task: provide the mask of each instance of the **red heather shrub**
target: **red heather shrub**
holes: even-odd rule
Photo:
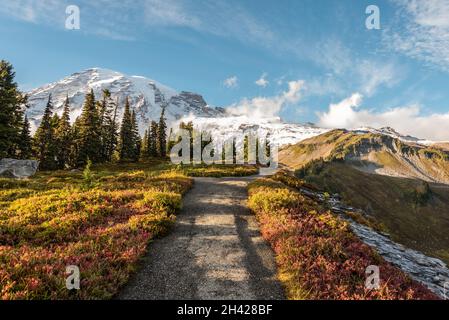
[[[316,202],[302,196],[290,188],[285,187],[284,191],[280,192],[278,186],[270,191],[269,185],[273,185],[272,181],[265,179],[251,185],[249,189],[250,196],[249,204],[259,220],[263,237],[270,243],[275,252],[281,280],[284,284],[290,299],[330,299],[334,300],[385,299],[439,299],[432,292],[422,285],[411,279],[399,269],[388,263],[371,248],[355,236],[350,229],[348,224],[331,213],[323,209]],[[380,288],[376,290],[365,289],[365,269],[371,265],[377,265],[380,270]],[[266,201],[261,200],[265,194],[270,199],[278,197],[290,200],[294,197],[298,200],[294,206],[288,201],[273,201],[275,207],[270,207]]]

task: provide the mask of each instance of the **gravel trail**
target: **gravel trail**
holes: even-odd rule
[[[283,289],[276,276],[276,267],[272,251],[260,235],[255,217],[250,213],[245,204],[247,197],[246,185],[253,177],[242,178],[195,178],[194,188],[185,196],[183,208],[179,214],[174,228],[169,235],[150,244],[148,253],[144,259],[141,269],[131,280],[118,297],[120,299],[259,299],[284,299]]]

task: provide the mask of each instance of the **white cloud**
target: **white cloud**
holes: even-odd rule
[[[146,22],[151,25],[176,26],[183,26],[190,27],[195,29],[199,28],[201,24],[200,20],[196,17],[188,13],[186,9],[180,1],[172,0],[147,0],[144,7],[145,13]]]
[[[367,96],[371,96],[375,94],[379,88],[384,87],[390,88],[399,83],[404,77],[405,71],[401,64],[396,61],[389,60],[361,58],[357,56],[343,44],[340,40],[334,39],[330,39],[319,44],[315,48],[309,55],[311,60],[328,71],[326,74],[320,78],[312,79],[308,84],[310,90],[309,94],[316,94],[321,95],[341,93],[343,91],[349,92],[354,91],[358,91]]]
[[[305,85],[306,86],[306,90],[305,94],[308,96],[325,96],[330,94],[335,95],[342,96],[346,94],[346,92],[343,87],[343,82],[338,79],[332,75],[328,74],[322,77],[314,78],[307,81]]]
[[[76,3],[80,8],[80,14],[81,28],[79,32],[96,35],[102,37],[117,40],[134,40],[130,26],[136,20],[134,16],[139,10],[135,8],[140,5],[132,0],[122,0],[118,2],[103,0],[95,1],[79,1]],[[68,16],[66,12],[66,7],[74,3],[69,0],[17,0],[15,1],[3,1],[0,7],[0,14],[30,23],[46,25],[61,29],[65,28],[65,21]]]
[[[266,118],[278,116],[281,110],[286,104],[299,102],[301,96],[301,92],[304,87],[304,80],[298,80],[288,82],[288,90],[274,97],[257,97],[250,99],[246,98],[236,104],[230,106],[226,109],[230,114],[237,115],[245,115],[254,118]]]
[[[18,0],[14,1],[2,1],[2,5],[0,7],[0,13],[3,13],[20,20],[33,23],[40,23],[46,21],[50,23],[54,23],[61,22],[61,26],[65,18],[65,9],[68,4],[65,4],[65,1],[49,0]]]
[[[354,64],[354,60],[350,51],[342,42],[336,39],[330,39],[319,44],[309,52],[310,59],[316,63],[337,75],[342,75],[353,68]]]
[[[394,2],[398,8],[398,15],[395,19],[398,23],[385,30],[383,40],[387,47],[403,54],[423,61],[431,65],[440,67],[444,70],[449,71],[449,1],[445,0],[428,0],[424,1],[414,0],[395,0]]]
[[[319,125],[328,128],[352,128],[355,121],[356,123],[357,113],[356,109],[361,105],[362,99],[362,95],[358,93],[354,93],[351,97],[347,98],[340,102],[336,104],[330,104],[328,112],[322,113],[318,113],[319,121]]]
[[[231,76],[223,81],[223,85],[228,88],[234,88],[238,87],[238,80],[237,76]]]
[[[255,80],[255,84],[261,87],[265,87],[264,88],[268,86],[269,85],[269,81],[265,78],[268,76],[267,73],[263,73],[260,78],[256,81]]]
[[[449,140],[449,132],[447,128],[449,121],[449,113],[441,114],[434,113],[426,116],[422,115],[420,106],[414,105],[394,108],[381,112],[376,112],[372,110],[365,110],[359,109],[363,100],[362,94],[356,93],[350,97],[336,104],[331,104],[327,112],[317,113],[319,120],[318,125],[327,128],[343,128],[352,129],[365,126],[377,128],[388,126],[392,127],[400,133],[415,136],[419,138],[445,141]]]
[[[115,39],[120,39],[130,40],[138,37],[143,26],[155,31],[155,28],[180,27],[189,28],[198,32],[220,36],[234,38],[243,42],[251,42],[267,47],[271,46],[275,39],[275,35],[267,25],[255,18],[253,14],[244,9],[241,5],[223,0],[210,1],[204,0],[125,0],[118,1],[102,0],[91,1],[80,0],[75,3],[81,7],[81,32],[98,35]],[[65,8],[74,2],[70,0],[8,0],[2,2],[0,6],[0,13],[27,22],[48,25],[59,28],[64,28],[64,22],[66,18]]]
[[[370,96],[374,94],[378,88],[382,86],[391,87],[398,83],[402,79],[404,72],[392,62],[383,62],[383,63],[364,60],[358,63],[356,70],[359,74],[361,85],[360,89],[365,95]]]

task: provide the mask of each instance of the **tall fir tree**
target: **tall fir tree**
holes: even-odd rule
[[[271,136],[270,132],[267,132],[265,139],[265,154],[268,160],[269,159],[271,158],[271,151],[270,136]]]
[[[57,155],[58,168],[63,169],[69,167],[69,163],[71,148],[73,143],[72,138],[72,129],[70,123],[70,110],[69,99],[67,95],[63,108],[63,113],[59,121],[55,134],[56,141],[58,146]]]
[[[141,138],[139,132],[138,124],[135,110],[133,110],[131,114],[132,133],[133,141],[133,146],[134,150],[132,160],[134,161],[138,161],[140,156],[141,148],[141,142],[142,144]]]
[[[18,155],[19,159],[30,159],[32,155],[32,139],[30,131],[30,124],[28,120],[26,113],[25,115],[22,130],[20,136],[20,140],[18,146]]]
[[[101,162],[102,158],[100,153],[101,147],[101,129],[98,112],[96,106],[94,93],[92,89],[86,96],[82,112],[80,116],[77,131],[78,129],[78,135],[76,143],[79,145],[77,164],[79,166],[83,166],[87,163],[88,159],[95,163]]]
[[[141,148],[140,157],[143,161],[143,159],[147,159],[149,157],[148,146],[149,135],[148,134],[148,130],[145,130],[143,138],[141,142]]]
[[[126,97],[124,113],[121,125],[119,137],[119,143],[118,147],[119,159],[121,161],[129,161],[134,159],[135,147],[135,138],[133,130],[133,123],[132,116],[130,108],[129,99]]]
[[[76,142],[79,141],[79,129],[80,117],[77,117],[74,122],[71,129],[71,133],[72,143],[70,148],[68,164],[69,164],[69,167],[77,167],[78,165],[79,144]]]
[[[173,132],[173,128],[170,128],[169,135],[168,134],[167,150],[167,154],[170,156],[171,151],[174,146],[178,143],[176,134]]]
[[[157,153],[159,157],[164,158],[166,157],[167,153],[167,134],[166,132],[167,128],[165,114],[166,106],[164,105],[162,109],[160,118],[158,126],[157,145]]]
[[[193,159],[193,141],[195,133],[194,130],[193,122],[191,121],[190,120],[187,124],[183,122],[180,123],[180,129],[183,129],[188,131],[189,132],[190,142],[189,140],[190,148],[190,161],[194,160]]]
[[[15,73],[11,64],[5,60],[1,60],[0,63],[0,158],[9,157],[14,157],[17,153],[18,144],[19,144],[23,127],[23,122],[24,114],[23,110],[28,98],[19,91],[17,83],[14,81]]]
[[[49,95],[48,101],[46,106],[44,112],[40,125],[37,130],[34,139],[34,150],[36,157],[40,163],[39,168],[45,170],[52,170],[57,168],[56,155],[56,151],[57,147],[55,141],[55,136],[53,123],[54,123],[53,107],[51,97],[51,95]]]
[[[152,121],[150,127],[148,141],[148,152],[150,157],[157,157],[158,155],[157,147],[158,133],[158,123],[154,121]]]
[[[111,94],[108,89],[103,90],[103,95],[102,99],[98,104],[98,108],[100,121],[101,131],[101,141],[102,145],[101,152],[102,160],[108,162],[112,161],[113,153],[117,146],[118,134],[118,126],[116,121],[117,113],[117,104],[112,100]]]
[[[119,103],[118,102],[118,97],[115,102],[111,102],[111,109],[113,110],[112,117],[107,117],[105,121],[106,133],[106,151],[107,161],[113,161],[114,152],[117,150],[119,141],[119,125],[117,120],[117,116]]]

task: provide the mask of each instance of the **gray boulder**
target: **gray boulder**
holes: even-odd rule
[[[0,162],[0,177],[13,178],[21,179],[22,178],[27,178],[34,175],[37,170],[39,165],[39,161],[31,160],[26,160],[6,159],[2,159]]]

